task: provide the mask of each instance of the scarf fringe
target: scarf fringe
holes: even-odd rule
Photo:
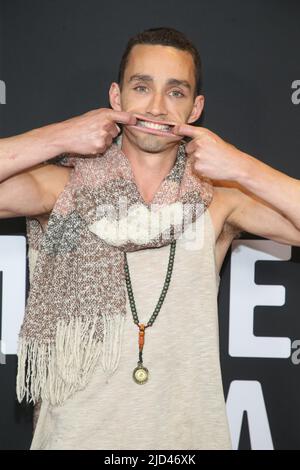
[[[103,342],[96,338],[95,331],[98,316],[91,320],[80,318],[73,318],[67,323],[59,320],[56,332],[55,343],[41,343],[37,341],[21,337],[19,342],[18,359],[17,390],[17,398],[20,403],[26,396],[26,401],[36,403],[40,398],[45,399],[53,405],[60,405],[77,391],[82,389],[88,384],[102,353],[102,366],[107,380],[114,373],[118,366],[121,354],[121,347],[125,316],[119,314],[103,316],[104,324],[104,331]]]

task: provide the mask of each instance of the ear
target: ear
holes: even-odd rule
[[[110,87],[109,92],[109,98],[110,104],[113,110],[118,111],[122,111],[121,100],[121,92],[118,83],[114,82],[113,82]]]
[[[192,123],[196,121],[201,116],[204,106],[205,99],[203,95],[198,95],[195,99],[192,111],[187,122],[188,123]]]

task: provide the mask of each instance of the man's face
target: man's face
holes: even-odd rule
[[[163,124],[174,124],[192,122],[198,118],[202,111],[203,101],[201,95],[194,99],[194,94],[196,85],[195,80],[193,57],[187,52],[172,47],[156,45],[135,45],[131,51],[124,75],[123,85],[120,94],[120,110],[133,113],[138,119],[136,126],[124,126],[123,131],[128,139],[142,150],[153,153],[160,152],[167,148],[178,144],[182,137],[172,135],[172,127],[159,127]],[[115,84],[118,93],[119,86]]]

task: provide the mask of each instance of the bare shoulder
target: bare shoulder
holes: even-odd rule
[[[44,231],[46,229],[51,211],[59,195],[64,189],[70,178],[71,168],[53,164],[47,164],[35,167],[30,171],[32,179],[35,179],[40,188],[43,193],[47,192],[52,194],[52,198],[48,198],[50,203],[44,212],[44,213],[37,215],[36,218],[40,223]]]
[[[72,170],[71,168],[49,163],[50,164],[44,164],[36,166],[27,171],[27,174],[31,176],[37,183],[43,185],[43,184],[52,185],[54,192],[56,187],[60,189],[64,187],[67,183],[69,179]]]
[[[226,254],[230,247],[233,240],[239,236],[240,230],[228,222],[228,219],[231,213],[236,206],[238,196],[238,189],[231,187],[215,185],[214,188],[214,192],[213,199],[209,207],[209,211],[215,231],[215,250],[216,266],[219,273],[220,271]]]
[[[4,218],[30,216],[36,216],[51,212],[59,195],[63,190],[69,180],[71,169],[53,164],[41,164],[24,171],[10,177],[0,184],[0,218]]]
[[[238,198],[240,197],[240,193],[239,189],[231,186],[226,186],[214,185],[214,192],[212,201],[209,207],[209,210],[214,227],[217,241],[221,235],[228,234],[236,234],[237,228],[228,223],[230,215],[236,206]]]

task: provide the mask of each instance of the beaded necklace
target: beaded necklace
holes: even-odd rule
[[[143,384],[147,382],[149,377],[149,371],[143,364],[143,350],[145,339],[145,329],[152,326],[157,317],[166,296],[169,286],[173,269],[176,245],[176,241],[170,242],[170,251],[167,271],[163,288],[156,306],[153,313],[148,321],[146,325],[140,323],[137,312],[135,302],[130,276],[126,252],[124,252],[125,260],[124,268],[125,272],[125,277],[130,306],[134,323],[138,326],[139,330],[138,344],[139,346],[139,359],[136,367],[133,372],[133,379],[138,384]]]

